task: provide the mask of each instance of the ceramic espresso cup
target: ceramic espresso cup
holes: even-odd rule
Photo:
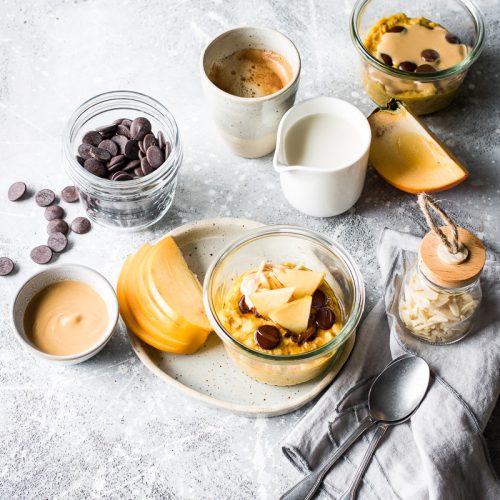
[[[225,32],[213,39],[206,47],[202,53],[200,64],[202,85],[207,103],[218,131],[230,150],[241,157],[258,158],[270,153],[275,149],[278,124],[287,110],[293,105],[298,87],[301,65],[300,56],[296,47],[286,36],[272,29],[251,27],[239,27]],[[275,52],[286,60],[291,70],[291,77],[286,85],[274,93],[260,97],[241,97],[222,90],[210,80],[209,76],[213,66],[232,54],[245,49],[257,49]]]

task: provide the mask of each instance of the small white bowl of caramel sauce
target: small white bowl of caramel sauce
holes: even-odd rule
[[[12,304],[11,315],[12,326],[18,340],[33,354],[50,361],[71,365],[85,361],[101,351],[111,338],[116,328],[119,317],[118,301],[113,287],[103,276],[93,269],[81,265],[71,264],[63,264],[37,273],[28,279],[20,288]]]

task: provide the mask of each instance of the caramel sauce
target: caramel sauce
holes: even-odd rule
[[[33,345],[45,353],[53,355],[70,355],[82,353],[98,342],[105,332],[109,320],[107,308],[105,302],[92,287],[82,282],[68,280],[51,284],[35,295],[28,305],[24,317],[24,327],[26,334]]]

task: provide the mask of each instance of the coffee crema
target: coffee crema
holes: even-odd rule
[[[235,52],[214,63],[211,68],[208,77],[212,83],[225,92],[239,97],[256,98],[274,94],[288,85],[292,79],[293,73],[291,66],[283,56],[270,50],[254,49],[244,49]]]

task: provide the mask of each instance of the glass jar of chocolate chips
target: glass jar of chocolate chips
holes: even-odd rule
[[[96,96],[82,104],[69,119],[63,135],[63,149],[65,170],[79,191],[81,201],[85,207],[89,218],[103,226],[133,230],[143,229],[157,222],[170,208],[175,192],[178,171],[182,161],[182,149],[176,121],[167,108],[154,99],[143,94],[129,91],[113,91]]]

